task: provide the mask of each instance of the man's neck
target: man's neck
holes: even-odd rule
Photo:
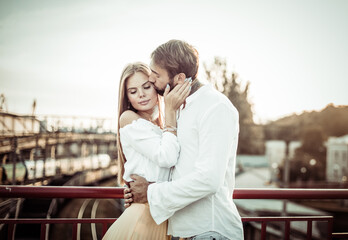
[[[194,81],[191,87],[191,90],[189,96],[190,96],[194,93],[201,87],[203,86],[203,84],[199,82],[198,78],[197,80]]]

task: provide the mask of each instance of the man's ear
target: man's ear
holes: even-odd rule
[[[184,81],[186,77],[187,76],[183,73],[180,73],[174,76],[174,81],[175,85],[184,83]]]

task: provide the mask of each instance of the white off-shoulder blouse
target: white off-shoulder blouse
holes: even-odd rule
[[[125,170],[123,177],[124,181],[133,181],[130,177],[131,174],[136,174],[145,178],[150,182],[157,182],[168,181],[170,172],[170,168],[176,164],[179,156],[180,148],[177,138],[175,135],[169,132],[164,132],[156,125],[144,119],[140,118],[120,129],[120,139],[122,147],[126,160],[126,162],[124,166]]]

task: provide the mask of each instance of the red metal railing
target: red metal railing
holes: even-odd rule
[[[4,185],[0,187],[0,197],[9,198],[19,198],[17,197],[26,198],[90,198],[94,199],[107,198],[123,198],[123,192],[124,188],[116,187],[87,187],[57,186],[53,187],[49,186],[40,186],[36,187],[32,186],[22,186]],[[259,189],[261,188],[255,189],[250,188],[246,189],[239,188],[234,190],[233,198],[236,199],[348,199],[348,189]]]
[[[2,219],[1,218],[0,223],[4,224],[8,224],[8,240],[11,240],[13,235],[14,227],[15,224],[40,224],[41,226],[40,240],[44,240],[45,239],[46,231],[46,224],[73,224],[72,239],[75,240],[77,239],[77,232],[78,224],[88,223],[91,224],[102,224],[103,227],[102,234],[103,237],[107,230],[107,224],[111,224],[116,220],[118,219],[114,218],[103,218],[87,219],[65,218],[60,218],[58,219]]]
[[[284,222],[285,224],[284,238],[285,240],[289,240],[290,238],[290,222],[299,221],[306,221],[307,223],[307,240],[311,240],[312,238],[312,223],[315,221],[325,221],[328,223],[327,228],[328,235],[328,239],[332,239],[333,217],[331,216],[323,216],[309,217],[297,216],[295,217],[243,217],[242,220],[244,222],[261,222],[261,239],[264,240],[266,239],[266,233],[267,223],[273,221],[280,222]]]
[[[58,187],[42,186],[38,187],[26,186],[0,186],[0,197],[3,198],[89,198],[94,199],[117,198],[123,198],[123,188],[109,187]],[[348,189],[235,189],[233,197],[236,199],[348,199]],[[242,222],[261,222],[261,239],[266,239],[267,223],[273,221],[280,222],[284,222],[285,226],[285,239],[289,239],[290,233],[290,222],[299,221],[307,221],[307,239],[312,239],[312,221],[327,221],[327,225],[328,239],[345,237],[348,238],[348,233],[332,233],[333,223],[333,216],[317,216],[313,217],[307,216],[305,217],[246,217],[242,218]],[[103,236],[107,229],[107,224],[115,221],[115,218],[78,219],[0,219],[0,224],[8,224],[8,239],[12,239],[14,224],[41,224],[41,239],[45,239],[46,224],[60,223],[73,224],[73,239],[76,239],[77,225],[81,223],[99,223],[103,224]]]

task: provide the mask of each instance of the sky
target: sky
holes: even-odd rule
[[[108,0],[99,1],[87,0],[0,0],[0,94],[5,94],[8,111],[23,114],[31,114],[32,102],[36,98],[36,114],[42,115],[47,114],[70,116],[87,116],[115,118],[117,114],[117,105],[118,83],[122,69],[127,63],[137,61],[150,62],[150,54],[159,45],[171,39],[185,40],[196,48],[200,55],[200,62],[211,63],[216,56],[226,59],[229,71],[237,71],[241,85],[250,81],[249,99],[253,106],[254,118],[256,122],[263,123],[295,113],[299,114],[305,111],[321,110],[331,103],[335,105],[348,105],[348,1],[344,0],[242,0],[191,1],[139,0],[128,1]],[[199,78],[204,79],[204,68],[201,64]]]

